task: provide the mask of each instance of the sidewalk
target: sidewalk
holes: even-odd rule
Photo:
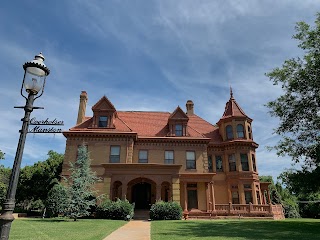
[[[104,240],[150,240],[150,227],[151,223],[149,221],[143,220],[132,220],[125,225],[110,234],[110,235],[103,239]]]

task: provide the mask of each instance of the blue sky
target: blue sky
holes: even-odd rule
[[[118,110],[139,110],[172,111],[179,105],[184,108],[187,99],[192,99],[195,105],[195,113],[211,123],[216,123],[223,114],[225,104],[229,97],[229,86],[232,85],[235,98],[247,115],[254,119],[253,126],[254,140],[261,145],[257,150],[258,168],[260,175],[271,175],[276,178],[284,169],[292,166],[288,157],[278,158],[275,152],[266,150],[266,146],[274,145],[280,138],[272,133],[279,120],[270,116],[264,104],[280,95],[282,89],[273,85],[264,74],[281,65],[285,59],[301,56],[302,52],[297,47],[297,42],[292,39],[295,23],[302,20],[312,25],[320,5],[320,1],[248,1],[181,0],[75,1],[22,1],[2,1],[0,9],[0,66],[1,74],[0,115],[0,149],[6,153],[6,158],[2,163],[6,166],[12,166],[17,144],[23,111],[12,107],[25,104],[19,92],[23,75],[22,63],[30,60],[41,51],[46,58],[45,62],[51,71],[47,81],[44,95],[35,102],[35,106],[43,106],[45,110],[35,110],[31,115],[39,119],[52,118],[64,119],[66,131],[76,123],[79,95],[82,90],[87,91],[89,99],[86,116],[92,116],[91,107],[105,94]],[[22,167],[45,159],[49,149],[64,153],[65,139],[61,134],[29,134],[26,142]]]

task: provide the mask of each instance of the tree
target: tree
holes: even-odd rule
[[[96,201],[94,197],[96,192],[94,191],[93,186],[98,179],[95,173],[91,171],[90,166],[90,160],[86,145],[81,145],[78,150],[78,157],[75,163],[70,163],[70,170],[71,174],[68,180],[68,197],[69,197],[67,210],[65,215],[75,220],[80,217],[87,216],[91,213],[89,211],[91,207],[95,206]]]
[[[317,13],[314,28],[303,22],[297,23],[295,28],[296,34],[292,36],[299,42],[298,47],[302,49],[304,53],[303,58],[293,58],[285,61],[281,67],[277,68],[266,74],[275,85],[280,85],[285,93],[273,101],[267,103],[267,107],[270,108],[271,115],[280,118],[280,125],[276,128],[275,133],[279,134],[282,138],[275,147],[279,155],[288,155],[296,162],[305,161],[306,165],[319,166],[320,160],[320,13]]]
[[[11,169],[9,168],[7,168],[2,165],[0,165],[0,207],[1,207],[4,200],[5,200],[8,186],[9,182],[10,175],[11,173]],[[0,159],[4,159],[4,153],[0,151]]]
[[[48,197],[46,202],[46,206],[50,215],[52,216],[56,216],[60,214],[64,214],[66,211],[69,204],[68,200],[68,191],[67,187],[60,183],[56,184],[55,184],[50,191],[49,190]]]
[[[290,193],[296,196],[300,211],[302,217],[320,218],[320,190],[319,181],[320,169],[319,167],[311,171],[305,168],[299,170],[291,169],[287,170],[280,175],[279,178],[286,187]]]
[[[0,159],[5,159],[5,153],[3,153],[0,149]]]
[[[60,180],[60,175],[62,170],[62,166],[64,155],[51,150],[47,153],[48,157],[45,161],[35,163],[33,166],[25,166],[21,171],[16,196],[17,206],[27,210],[31,205],[32,201],[40,200],[44,202],[47,199],[48,193],[55,183]]]

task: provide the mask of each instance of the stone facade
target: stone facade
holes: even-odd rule
[[[137,208],[146,209],[157,200],[176,201],[182,206],[186,217],[212,217],[229,215],[260,216],[277,218],[282,212],[279,207],[271,205],[268,189],[268,183],[259,182],[255,151],[258,146],[254,141],[251,127],[252,119],[247,116],[235,100],[231,91],[230,96],[221,119],[214,125],[202,119],[194,113],[194,103],[189,99],[186,104],[186,114],[179,106],[172,112],[157,112],[117,111],[111,102],[104,96],[92,107],[93,117],[85,117],[87,98],[87,93],[83,91],[80,96],[79,112],[76,126],[63,133],[67,140],[62,175],[69,176],[68,163],[76,160],[78,147],[83,144],[87,146],[90,154],[92,168],[102,180],[95,185],[99,194],[105,194],[109,199],[123,198],[135,203]]]

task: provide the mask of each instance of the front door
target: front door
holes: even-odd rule
[[[136,203],[135,204],[135,209],[148,209],[150,208],[151,200],[151,184],[144,182],[143,183],[139,183],[135,184],[132,188],[132,202]]]

